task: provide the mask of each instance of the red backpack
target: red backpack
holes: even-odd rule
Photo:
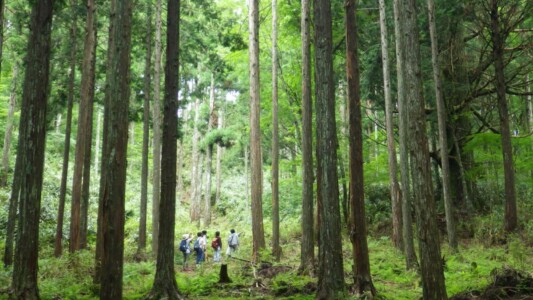
[[[219,245],[218,243],[218,239],[216,238],[212,240],[211,246],[213,249],[218,250]]]

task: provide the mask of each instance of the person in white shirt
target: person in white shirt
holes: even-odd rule
[[[200,247],[201,247],[203,251],[203,255],[202,259],[203,261],[207,261],[207,231],[205,230],[202,231],[202,236],[200,242]]]
[[[228,247],[226,253],[230,258],[232,255],[237,249],[239,245],[239,234],[234,231],[236,230],[232,229],[230,231],[230,235],[228,238]]]

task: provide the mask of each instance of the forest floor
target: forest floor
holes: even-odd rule
[[[251,256],[247,238],[243,238],[241,242],[243,246],[234,256],[240,259],[224,258],[232,284],[218,284],[220,263],[207,262],[198,266],[191,265],[187,271],[183,271],[181,251],[176,253],[176,269],[178,285],[182,294],[189,299],[314,299],[316,288],[316,278],[298,275],[299,243],[287,243],[283,243],[283,257],[280,263],[264,264],[253,268],[247,260]],[[509,268],[520,270],[527,277],[533,273],[533,250],[525,245],[519,238],[514,238],[504,245],[483,245],[472,240],[463,240],[458,254],[452,254],[445,244],[443,249],[446,283],[449,296],[457,295],[456,299],[490,299],[469,297],[479,295],[495,280],[495,270]],[[39,288],[42,299],[97,299],[98,289],[92,282],[94,256],[92,252],[86,251],[71,255],[64,255],[61,259],[53,258],[49,249],[42,249],[39,270]],[[378,292],[378,299],[419,299],[421,295],[421,283],[416,271],[405,271],[403,255],[391,246],[390,240],[385,237],[377,239],[369,237],[371,268],[374,284]],[[155,263],[152,261],[136,263],[127,250],[124,268],[124,299],[140,299],[150,291],[155,272]],[[351,281],[351,254],[350,245],[346,239],[343,250],[345,270],[345,278],[348,288]],[[2,270],[0,274],[0,299],[6,299],[12,275],[11,270]],[[526,293],[533,294],[533,290],[521,283]],[[262,259],[270,260],[266,253]],[[522,297],[517,299],[531,299]]]

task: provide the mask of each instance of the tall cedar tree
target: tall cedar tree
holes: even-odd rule
[[[71,1],[72,24],[70,30],[70,61],[68,82],[67,109],[67,115],[63,156],[63,161],[59,200],[55,240],[54,251],[54,256],[57,257],[61,256],[63,251],[62,244],[65,202],[66,196],[66,191],[69,163],[71,130],[72,120],[72,112],[74,99],[74,87],[77,51],[77,22],[76,5],[75,1]]]
[[[4,29],[4,14],[5,0],[0,0],[0,72],[1,74],[1,69],[3,57],[3,44],[4,40],[3,35]]]
[[[278,83],[277,74],[278,70],[277,53],[277,37],[278,33],[277,26],[277,0],[272,0],[272,71],[272,154],[272,166],[271,170],[272,180],[271,184],[272,190],[272,253],[277,262],[279,260],[281,255],[280,238],[279,209],[279,135],[278,112]]]
[[[383,74],[383,81],[385,104],[387,143],[389,170],[389,174],[392,215],[392,241],[395,247],[403,251],[404,249],[402,231],[402,218],[401,195],[400,188],[397,176],[398,170],[397,155],[394,135],[393,106],[391,96],[390,64],[388,52],[388,36],[386,18],[386,7],[385,0],[379,0],[380,20],[381,51]]]
[[[331,4],[329,0],[315,0],[314,4],[315,44],[315,56],[316,116],[318,179],[318,191],[320,200],[318,208],[320,220],[319,233],[319,265],[317,299],[335,299],[344,293],[344,277],[342,251],[340,215],[338,182],[337,177],[337,160],[336,151],[337,145],[335,115],[335,101],[333,76]]]
[[[406,101],[406,84],[404,78],[406,56],[405,39],[403,35],[405,31],[403,22],[404,16],[401,12],[403,12],[404,8],[403,0],[394,0],[395,37],[396,45],[397,88],[399,117],[400,153],[400,164],[402,195],[402,229],[407,269],[415,269],[418,265],[414,246],[412,212],[412,199],[410,187],[409,162],[409,157],[407,143],[408,125]]]
[[[300,272],[304,274],[312,274],[315,268],[314,247],[313,188],[313,182],[314,178],[313,169],[312,142],[312,110],[311,87],[311,65],[310,42],[310,4],[309,0],[301,0],[301,20],[302,60],[302,234],[301,249]]]
[[[113,0],[110,18],[111,25],[108,59],[110,59],[106,82],[105,118],[104,122],[107,126],[104,148],[102,159],[103,169],[103,186],[100,200],[102,207],[101,231],[103,240],[102,247],[100,278],[101,287],[100,294],[100,299],[122,299],[122,291],[123,258],[124,250],[125,191],[127,156],[128,122],[128,107],[130,95],[130,61],[132,5],[132,0]]]
[[[409,153],[413,186],[413,191],[418,233],[421,273],[423,289],[423,298],[432,300],[447,299],[444,277],[442,259],[440,252],[440,242],[436,219],[436,212],[431,179],[430,162],[428,142],[426,131],[425,100],[423,96],[420,63],[420,50],[417,20],[416,0],[403,0],[405,4],[404,10],[400,10],[400,14],[405,16],[402,19],[404,23],[403,27],[406,39],[404,45],[406,50],[404,79],[406,91],[406,97],[407,117],[409,121],[408,139],[409,143]]]
[[[363,166],[363,149],[360,83],[359,63],[357,51],[358,44],[357,37],[358,26],[356,16],[357,0],[346,0],[345,5],[346,62],[347,89],[349,117],[349,160],[350,178],[349,182],[350,198],[350,239],[352,243],[352,254],[354,262],[353,270],[354,278],[354,289],[357,294],[363,294],[366,290],[375,296],[376,291],[373,285],[370,272],[369,252],[368,251],[364,197]]]
[[[162,23],[161,19],[162,9],[162,0],[157,0],[156,9],[156,25],[155,48],[154,75],[154,92],[152,113],[153,127],[153,180],[152,184],[153,188],[152,197],[152,254],[155,256],[158,252],[158,242],[159,230],[158,230],[160,214],[159,209],[160,194],[161,174],[161,117],[160,96],[161,60],[161,33]]]
[[[20,176],[20,200],[18,224],[19,229],[17,238],[12,283],[12,299],[39,299],[37,283],[38,257],[39,226],[46,132],[46,120],[47,102],[49,94],[49,71],[51,47],[51,32],[53,0],[40,0],[33,3],[30,24],[30,35],[28,39],[27,54],[25,62],[26,68],[23,88],[21,112],[19,130],[19,143],[18,154],[20,161],[16,166]]]
[[[214,144],[210,142],[207,146],[206,160],[206,174],[207,178],[206,183],[206,190],[204,202],[205,207],[204,216],[204,225],[209,226],[211,222],[211,197],[212,175],[212,161]],[[213,126],[216,122],[215,105],[215,75],[213,72],[211,75],[210,91],[209,110],[209,115],[207,132],[211,132]]]
[[[162,156],[162,171],[160,209],[159,240],[155,280],[148,299],[181,299],[176,281],[174,267],[174,237],[176,194],[176,178],[177,140],[178,136],[177,129],[178,90],[179,68],[179,34],[180,0],[169,0],[167,16],[167,46],[166,51],[164,109]]]
[[[260,120],[260,104],[259,47],[259,0],[250,0],[249,13],[249,65],[250,87],[250,94],[251,98],[250,105],[250,132],[251,186],[251,198],[253,249],[253,260],[258,259],[260,249],[265,248],[265,242],[263,222],[262,203],[262,168]]]
[[[443,97],[441,76],[440,71],[439,57],[435,16],[435,4],[433,0],[427,0],[428,12],[428,20],[430,32],[432,58],[433,74],[435,89],[437,106],[438,126],[440,150],[442,174],[442,182],[447,232],[448,236],[448,242],[451,248],[455,251],[457,251],[457,242],[453,209],[453,205],[450,182],[450,171],[448,149],[447,132],[446,109]]]
[[[138,251],[137,253],[141,258],[145,252],[146,244],[147,199],[148,175],[148,160],[149,142],[150,110],[151,88],[151,62],[152,50],[151,46],[152,40],[152,3],[147,1],[146,6],[146,48],[146,52],[144,76],[144,87],[143,120],[143,133],[142,156],[141,192],[140,214],[139,229]]]
[[[95,0],[87,0],[87,7],[86,32],[85,38],[84,51],[81,92],[83,100],[83,94],[87,93],[86,97],[88,103],[87,107],[85,135],[85,151],[83,171],[83,178],[81,196],[80,227],[80,236],[79,238],[80,248],[87,248],[88,213],[90,189],[91,160],[92,144],[93,120],[94,99],[95,91],[95,75],[96,53],[97,30],[96,13],[96,4]],[[87,77],[84,82],[85,75]]]

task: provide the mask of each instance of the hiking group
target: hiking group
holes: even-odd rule
[[[183,254],[183,269],[185,270],[188,265],[188,261],[190,254],[194,251],[196,258],[196,264],[197,266],[208,260],[207,254],[208,246],[207,230],[203,230],[202,232],[198,232],[191,249],[191,244],[194,238],[194,234],[184,234],[180,243],[179,249]],[[214,251],[213,262],[220,262],[222,258],[221,253],[223,246],[219,231],[216,231],[215,236],[211,242],[211,247]],[[229,258],[236,251],[239,245],[239,234],[233,229],[231,229],[228,239],[228,245],[226,250],[226,254]]]

